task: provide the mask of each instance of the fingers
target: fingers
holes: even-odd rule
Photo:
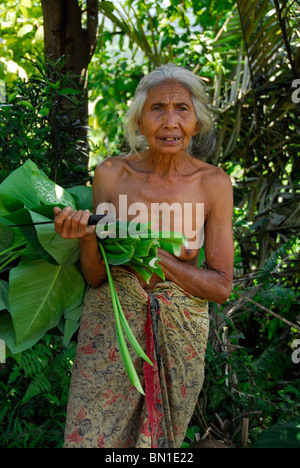
[[[63,238],[70,239],[80,238],[93,235],[95,232],[95,226],[88,226],[88,222],[90,214],[89,210],[81,211],[83,210],[73,210],[72,207],[67,207],[62,210],[56,206],[54,209],[55,218],[54,222],[55,228],[55,232],[61,235]]]
[[[158,256],[165,257],[173,258],[175,257],[172,253],[168,252],[167,251],[160,248],[157,249]]]
[[[53,211],[54,211],[55,216],[57,216],[62,210],[58,207],[54,207]]]

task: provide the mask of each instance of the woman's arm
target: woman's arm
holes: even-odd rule
[[[78,239],[80,247],[80,260],[83,274],[87,282],[93,287],[98,287],[106,280],[106,272],[105,265],[99,250],[98,241],[95,230],[95,226],[88,226],[88,221],[90,213],[89,210],[81,211],[72,210],[72,207],[67,207],[62,210],[57,207],[54,208],[55,218],[54,223],[56,232],[66,239]]]
[[[99,287],[107,278],[107,274],[104,261],[99,250],[98,239],[95,226],[89,226],[88,221],[90,214],[89,210],[81,211],[72,210],[72,207],[67,207],[62,210],[57,207],[54,208],[55,218],[54,223],[56,232],[66,239],[78,239],[80,247],[80,260],[83,274],[88,284],[95,288]],[[93,211],[96,213],[97,206],[102,202],[107,200],[107,188],[108,180],[104,164],[100,166],[96,169],[93,184]]]
[[[161,258],[160,264],[165,274],[166,278],[176,283],[186,291],[194,295],[220,304],[226,301],[231,293],[233,274],[234,249],[232,229],[232,216],[233,204],[232,187],[230,179],[225,173],[221,172],[218,177],[218,183],[214,184],[212,197],[205,225],[205,254],[206,268],[199,268],[184,262],[162,250],[158,250]]]

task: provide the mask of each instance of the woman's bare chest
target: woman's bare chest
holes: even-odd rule
[[[151,223],[151,228],[155,231],[176,232],[183,233],[191,242],[195,241],[191,248],[199,248],[203,241],[203,234],[200,239],[200,234],[203,230],[205,218],[205,205],[204,200],[199,193],[198,184],[192,181],[184,180],[177,183],[152,183],[141,177],[136,178],[129,176],[122,177],[110,198],[110,202],[114,207],[117,218],[127,221],[131,221],[137,223]]]

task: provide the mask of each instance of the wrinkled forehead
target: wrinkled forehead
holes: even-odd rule
[[[189,104],[193,104],[192,96],[189,90],[182,84],[176,80],[170,79],[164,81],[158,85],[149,89],[147,93],[147,97],[145,103],[158,100],[160,102],[165,102],[167,103],[171,101],[180,102],[180,103],[185,102]]]

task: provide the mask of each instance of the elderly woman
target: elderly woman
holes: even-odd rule
[[[76,355],[71,381],[64,447],[106,447],[122,448],[180,447],[197,401],[204,380],[204,357],[209,328],[208,302],[224,303],[231,294],[233,263],[232,213],[233,201],[231,180],[222,170],[202,161],[213,151],[215,140],[212,124],[207,107],[207,101],[200,79],[189,70],[171,64],[160,67],[142,78],[127,116],[127,134],[132,151],[127,155],[105,159],[96,169],[93,184],[94,211],[105,202],[115,207],[117,218],[124,216],[124,209],[120,205],[120,195],[126,195],[127,206],[132,207],[138,202],[147,208],[147,222],[158,212],[152,209],[160,204],[162,214],[154,219],[160,229],[163,216],[168,211],[171,232],[179,229],[188,237],[189,246],[182,248],[179,258],[159,248],[160,265],[165,275],[165,281],[153,274],[148,284],[129,266],[111,267],[118,295],[132,331],[154,364],[152,367],[131,352],[135,367],[145,390],[145,396],[138,392],[129,381],[119,351],[105,265],[100,253],[95,227],[88,225],[89,212],[55,209],[55,230],[65,238],[78,238],[80,245],[80,259],[84,276],[91,286],[83,308]],[[199,268],[199,252],[205,232],[205,268]],[[128,208],[127,221],[137,214]],[[145,143],[144,148],[137,147],[142,138]],[[174,206],[174,216],[170,217],[170,206]],[[185,207],[189,207],[188,215],[183,215]]]

